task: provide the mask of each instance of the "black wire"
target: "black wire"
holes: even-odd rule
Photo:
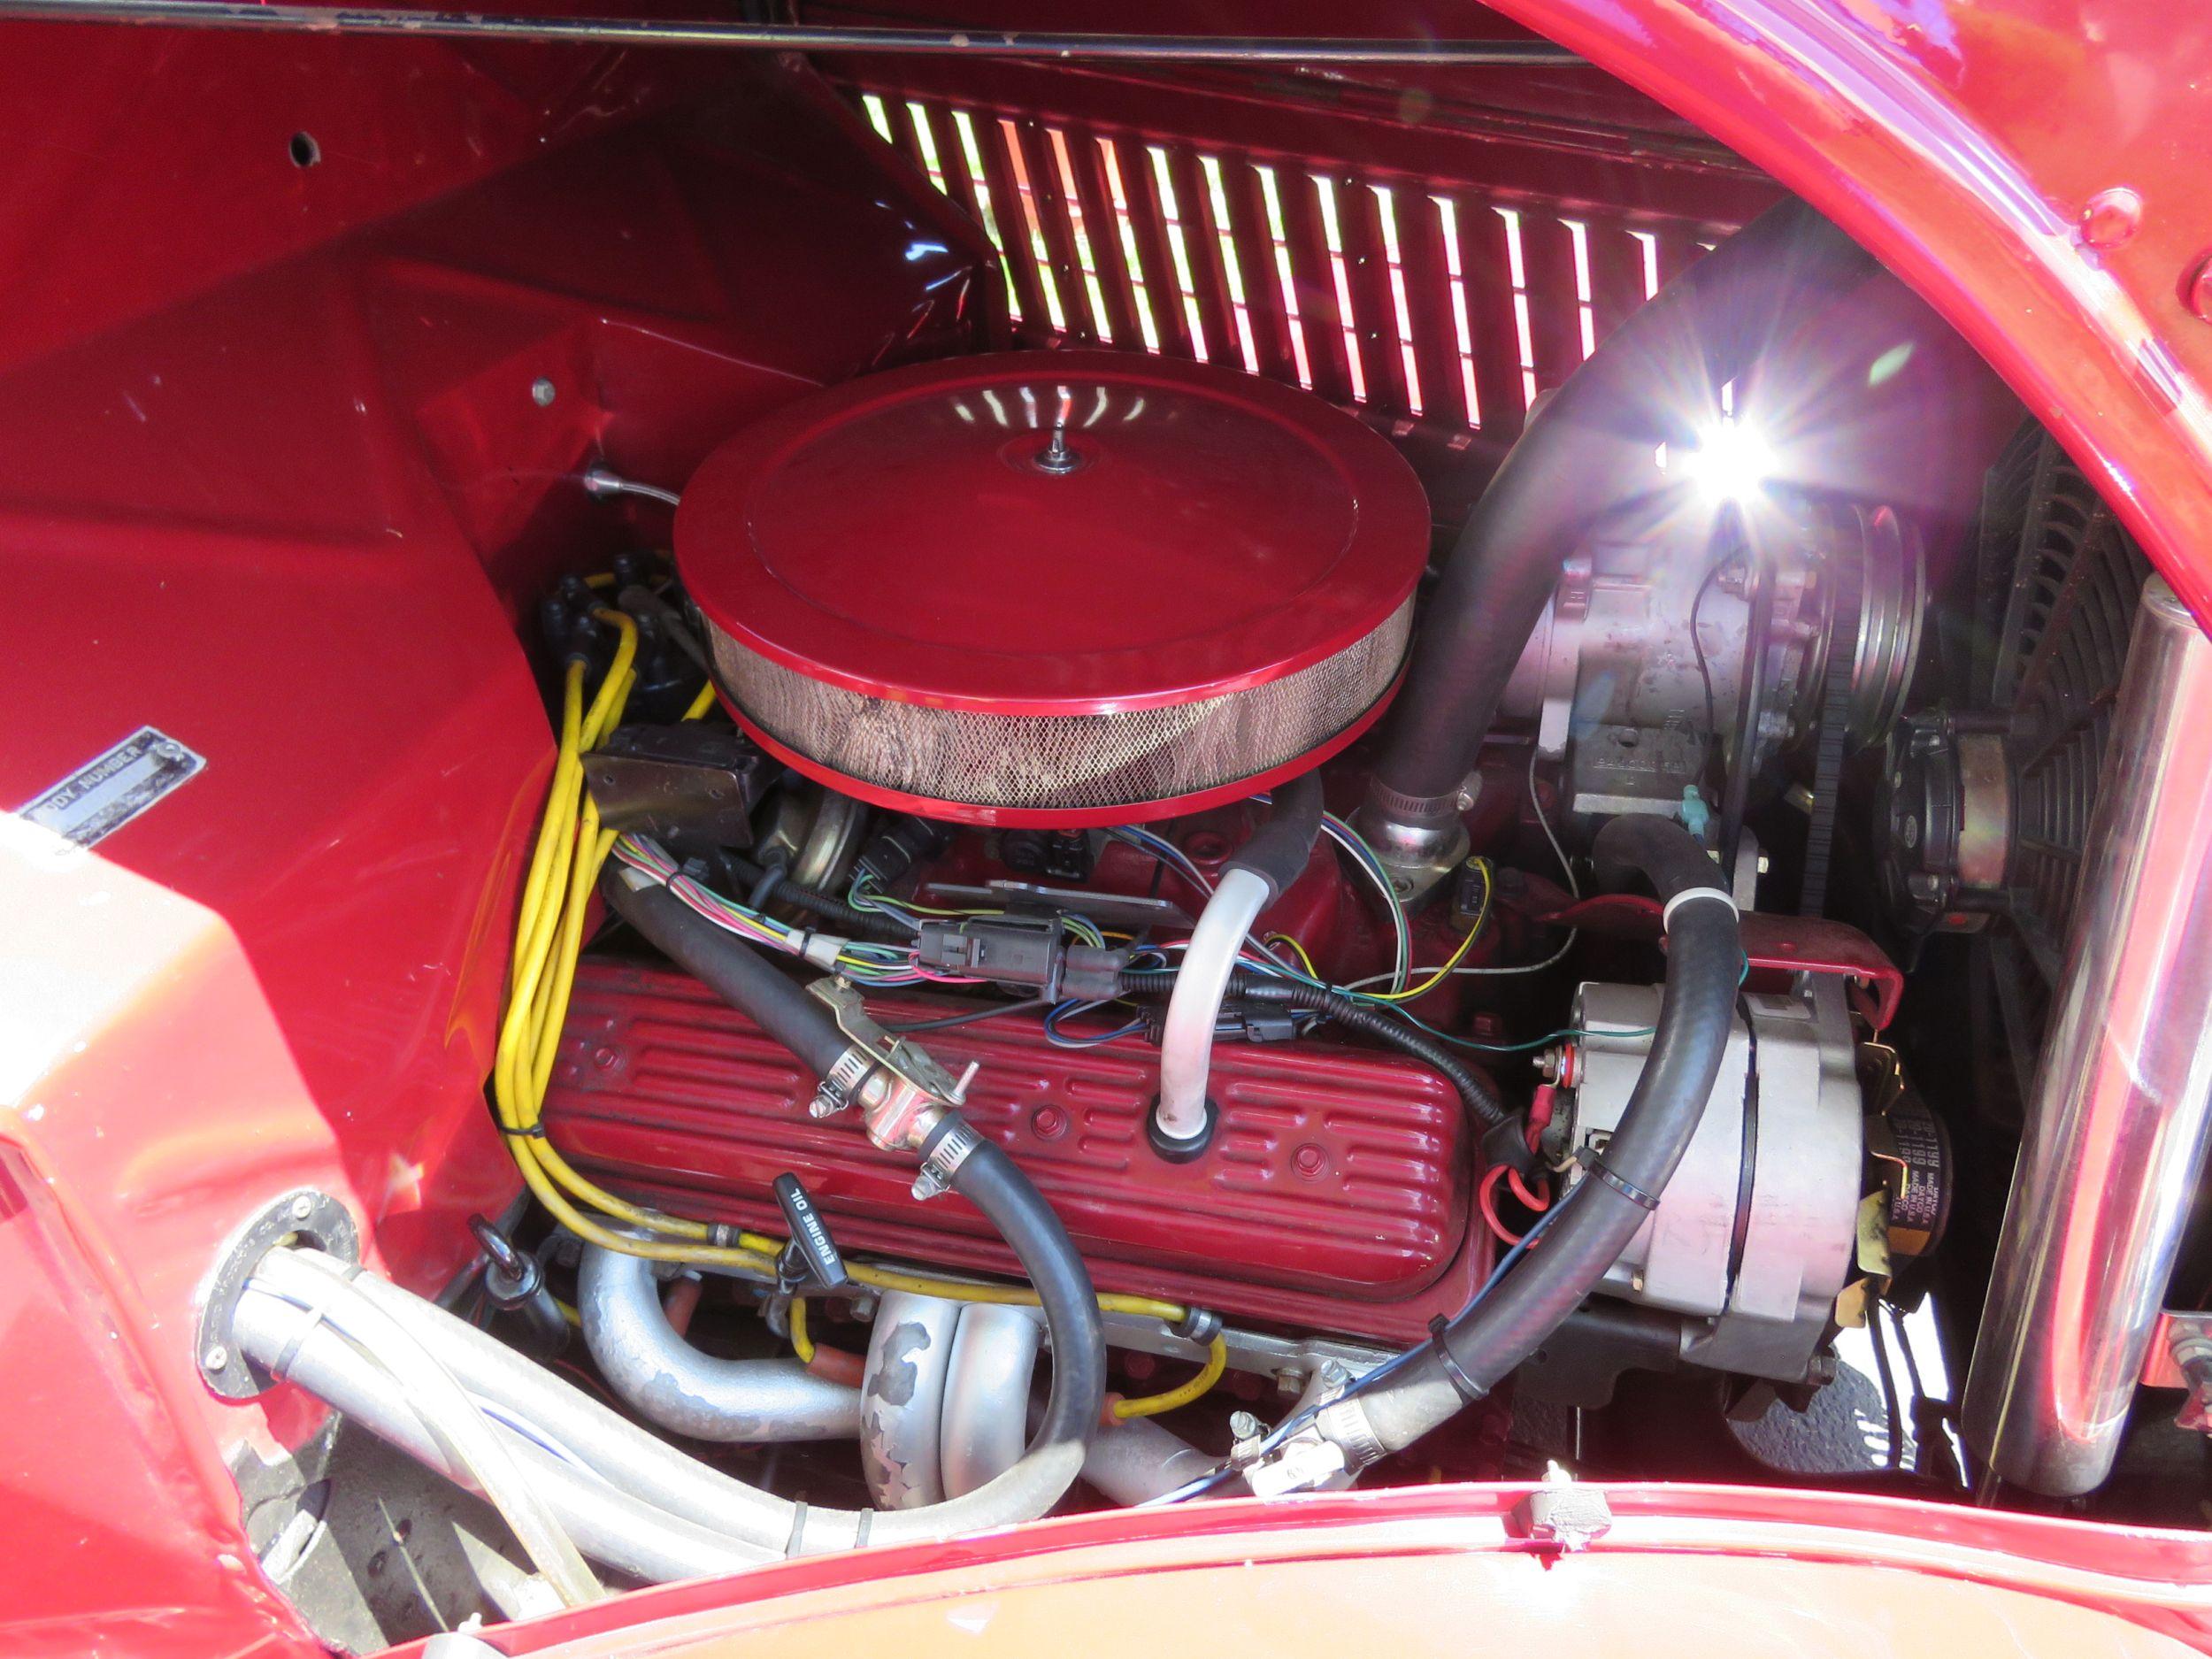
[[[1702,685],[1707,734],[1713,751],[1709,757],[1709,764],[1717,760],[1721,735],[1717,725],[1717,702],[1709,662],[1700,626],[1702,604],[1723,572],[1736,562],[1737,556],[1732,554],[1715,563],[1708,571],[1694,596],[1690,619],[1695,657]]]
[[[1036,997],[1021,1001],[964,1011],[958,1014],[915,1022],[883,1025],[882,1029],[891,1033],[901,1034],[950,1028],[1002,1016],[1050,1007],[1052,998]]]
[[[1869,1304],[1867,1324],[1884,1399],[1888,1439],[1887,1459],[1889,1468],[1893,1471],[1903,1468],[1903,1416],[1894,1377],[1882,1331],[1882,1310],[1878,1298]]]

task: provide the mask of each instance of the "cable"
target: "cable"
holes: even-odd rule
[[[1707,734],[1713,762],[1718,762],[1722,737],[1718,728],[1716,695],[1708,656],[1701,631],[1701,607],[1723,572],[1741,556],[1732,551],[1710,565],[1699,587],[1691,607],[1690,624],[1694,655],[1702,686]]]
[[[904,1034],[952,1028],[1012,1014],[1031,1011],[1050,1006],[1050,998],[1033,997],[1028,999],[969,1010],[952,1015],[918,1021],[882,1025],[882,1030],[894,1034]]]
[[[1404,1350],[1380,1363],[1332,1399],[1304,1408],[1277,1426],[1241,1462],[1227,1462],[1211,1472],[1137,1507],[1164,1507],[1199,1496],[1251,1466],[1307,1427],[1328,1408],[1358,1398],[1428,1349],[1428,1344]],[[1543,1217],[1500,1260],[1486,1279],[1455,1317],[1454,1323],[1465,1318],[1484,1302],[1563,1212],[1556,1207]]]
[[[1480,904],[1476,916],[1464,938],[1447,962],[1417,987],[1387,993],[1374,994],[1375,1000],[1394,1002],[1410,1002],[1428,994],[1455,971],[1475,942],[1487,920],[1493,898],[1494,886],[1488,859],[1475,859],[1473,864],[1482,876],[1483,888]]]
[[[1193,1402],[1209,1392],[1225,1372],[1228,1354],[1225,1338],[1217,1333],[1210,1341],[1203,1366],[1194,1376],[1179,1386],[1153,1395],[1117,1401],[1111,1406],[1110,1414],[1118,1422],[1160,1415]]]
[[[1443,1074],[1451,1082],[1477,1127],[1486,1132],[1506,1123],[1511,1116],[1487,1079],[1417,1032],[1395,1024],[1391,1017],[1403,1010],[1378,1008],[1326,987],[1312,987],[1293,982],[1248,979],[1234,985],[1237,995],[1310,1010],[1396,1047]]]

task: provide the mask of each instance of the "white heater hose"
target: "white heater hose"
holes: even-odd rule
[[[1161,1066],[1161,1098],[1154,1118],[1159,1140],[1197,1144],[1208,1134],[1207,1091],[1217,1021],[1241,948],[1262,910],[1271,902],[1276,890],[1266,878],[1250,870],[1233,865],[1224,872],[1198,922],[1178,971],[1164,1030]]]

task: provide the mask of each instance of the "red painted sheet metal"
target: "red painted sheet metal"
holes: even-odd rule
[[[1543,142],[1493,110],[1417,126],[1381,115],[1352,119],[1359,90],[1345,88],[1325,127],[1291,104],[1226,97],[1202,75],[1151,81],[1009,64],[849,59],[861,107],[924,176],[977,214],[1005,257],[1015,330],[1022,339],[1113,346],[1240,367],[1462,445],[1475,429],[1490,443],[1511,439],[1534,395],[1555,385],[1672,269],[1770,198],[1770,188],[1717,148],[1647,141],[1595,163],[1578,153],[1564,123]]]
[[[1157,1051],[1134,1039],[1082,1051],[1052,1047],[1033,1018],[1010,1017],[920,1038],[952,1070],[979,1063],[965,1110],[972,1122],[1010,1150],[1059,1212],[1103,1287],[1159,1294],[1256,1318],[1401,1339],[1463,1297],[1464,1275],[1484,1267],[1488,1247],[1469,1243],[1469,1156],[1461,1102],[1440,1076],[1391,1055],[1318,1045],[1223,1048],[1213,1073],[1222,1125],[1206,1157],[1170,1164],[1148,1149],[1142,1126],[1157,1087]],[[980,1217],[959,1199],[913,1200],[911,1159],[876,1150],[849,1118],[817,1124],[805,1112],[815,1082],[788,1053],[691,979],[611,961],[581,969],[545,1113],[552,1139],[577,1164],[676,1211],[766,1227],[780,1225],[768,1185],[785,1170],[802,1176],[846,1245],[922,1262],[1003,1272],[1015,1263]],[[943,1012],[945,999],[882,995],[870,1005],[887,1022]]]
[[[1544,1653],[1772,1656],[1812,1654],[1927,1659],[2003,1651],[2044,1659],[2152,1659],[2212,1649],[2212,1546],[2200,1532],[2105,1527],[2002,1511],[1854,1494],[1704,1486],[1592,1483],[1576,1489],[1605,1499],[1610,1523],[1574,1554],[1531,1539],[1520,1511],[1532,1489],[1518,1486],[1432,1486],[1093,1513],[940,1544],[790,1561],[731,1578],[668,1587],[511,1626],[498,1634],[503,1652],[569,1659],[650,1650],[696,1656],[781,1652],[771,1641],[924,1649],[941,1633],[966,1653],[990,1654],[1004,1597],[1056,1585],[1113,1586],[1114,1599],[1080,1610],[1061,1603],[1049,1640],[1056,1652],[1121,1652],[1132,1629],[1171,1633],[1170,1653],[1303,1651],[1462,1653],[1469,1630],[1508,1626],[1539,1637]],[[898,1634],[859,1634],[847,1619],[879,1612],[915,1618]],[[1007,1652],[1034,1653],[1041,1640],[1013,1621]],[[1170,1604],[1179,1586],[1193,1596],[1187,1611]]]
[[[804,78],[757,64],[732,107],[636,121],[661,83],[622,81],[590,50],[472,54],[408,42],[211,40],[0,26],[0,133],[24,133],[0,205],[0,244],[35,287],[0,325],[0,558],[12,576],[0,807],[30,801],[145,724],[204,757],[205,770],[85,854],[0,812],[0,1150],[42,1197],[42,1272],[8,1273],[0,1345],[1,1486],[0,1651],[191,1655],[275,1650],[288,1625],[259,1596],[226,1458],[245,1443],[298,1442],[314,1409],[288,1391],[252,1407],[214,1401],[195,1366],[196,1297],[228,1233],[275,1195],[307,1185],[347,1202],[388,1271],[419,1289],[442,1288],[472,1257],[466,1215],[502,1209],[517,1186],[483,1102],[520,859],[551,761],[549,727],[514,621],[543,582],[634,540],[620,516],[584,501],[575,476],[590,456],[675,478],[748,417],[834,375],[962,338],[971,264],[933,198],[907,205],[871,173],[873,141]],[[0,1202],[1,1248],[31,1249],[22,1210]],[[46,1366],[70,1392],[108,1398],[55,1410]],[[296,166],[286,140],[312,127],[319,158]],[[67,272],[69,303],[37,284]]]
[[[813,680],[896,701],[1015,716],[1118,714],[1227,695],[1279,680],[1353,647],[1400,613],[1422,573],[1428,544],[1427,506],[1413,472],[1384,439],[1317,401],[1237,373],[1128,354],[1087,351],[987,354],[875,374],[828,389],[756,423],[713,454],[687,487],[676,528],[678,558],[691,595],[716,626],[752,650]],[[1069,457],[1058,472],[1041,459],[1056,433]]]
[[[6,1553],[0,1567],[0,1649],[15,1659],[77,1659],[89,1653],[172,1659],[253,1655],[258,1659],[308,1659],[325,1653],[253,1565],[239,1525],[236,1494],[209,1482],[205,1456],[172,1415],[161,1379],[165,1326],[145,1320],[48,1187],[52,1172],[0,1141],[0,1370],[7,1397],[0,1416],[0,1487]]]

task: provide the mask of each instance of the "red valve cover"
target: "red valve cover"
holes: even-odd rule
[[[1324,1044],[1221,1047],[1213,1070],[1222,1125],[1208,1154],[1185,1165],[1164,1162],[1146,1144],[1142,1121],[1157,1087],[1157,1052],[1137,1039],[1079,1051],[1051,1046],[1033,1017],[1013,1017],[928,1034],[929,1051],[955,1071],[979,1062],[965,1113],[1012,1154],[1063,1217],[1102,1288],[1164,1296],[1248,1319],[1401,1342],[1420,1338],[1432,1314],[1455,1310],[1489,1267],[1488,1235],[1470,1224],[1471,1157],[1460,1102],[1442,1078],[1394,1056]],[[937,1266],[1010,1273],[1015,1263],[978,1213],[955,1195],[919,1203],[910,1195],[913,1160],[875,1149],[852,1116],[816,1123],[806,1113],[815,1083],[787,1051],[689,978],[621,964],[588,961],[581,966],[545,1111],[549,1136],[572,1162],[618,1188],[676,1212],[775,1231],[772,1177],[791,1170],[809,1186],[843,1247]],[[871,997],[871,1010],[889,1023],[944,1013],[944,998]]]

